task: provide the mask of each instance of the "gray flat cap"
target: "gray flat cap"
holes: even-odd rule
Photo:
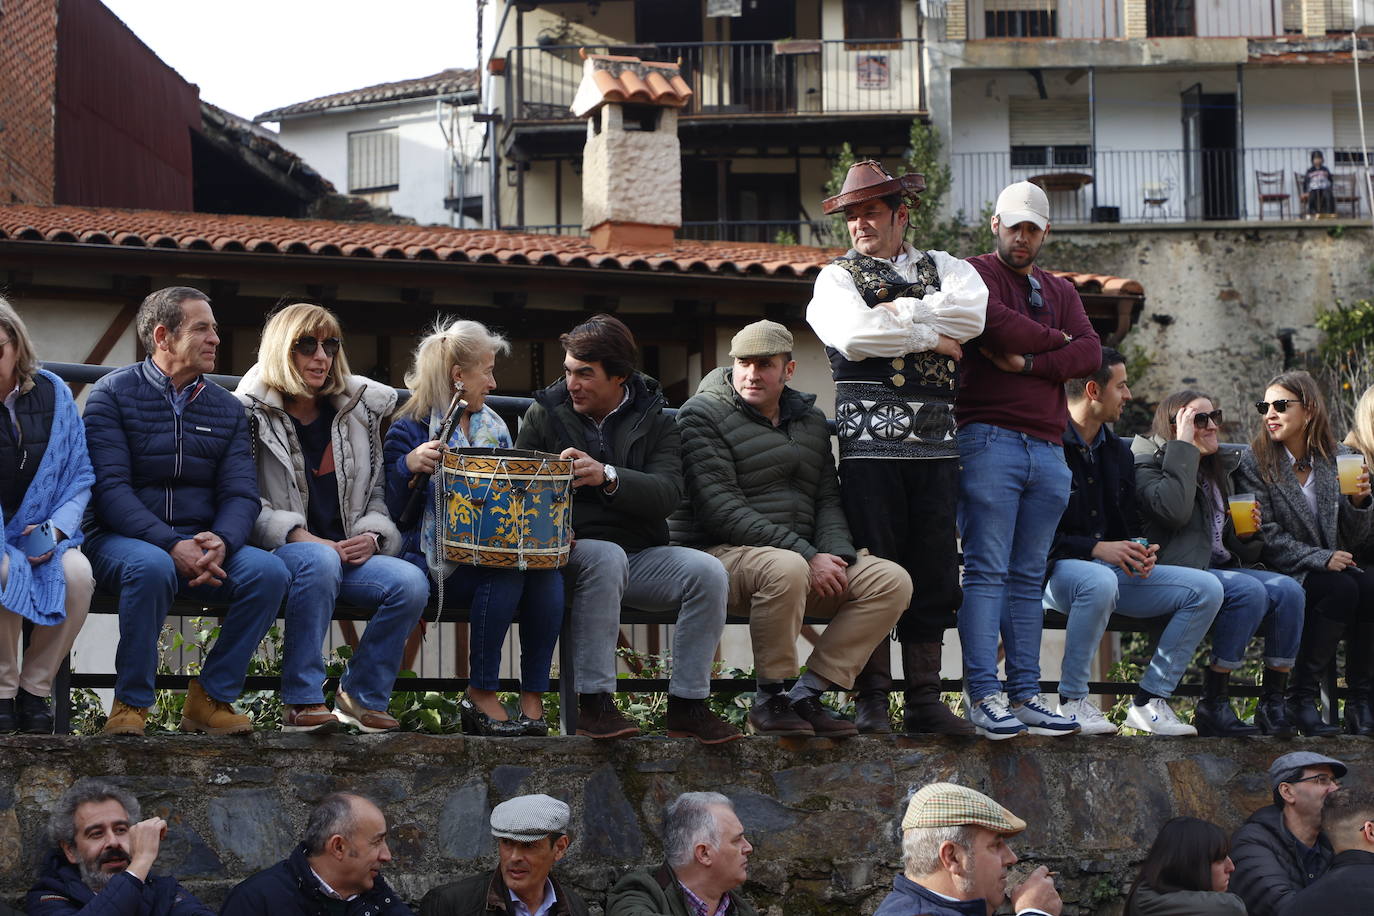
[[[1297,751],[1280,756],[1273,761],[1268,771],[1272,789],[1276,789],[1280,783],[1289,781],[1306,767],[1325,765],[1330,766],[1334,774],[1339,779],[1347,774],[1347,766],[1341,762],[1330,757],[1310,751]]]
[[[517,796],[500,804],[493,809],[490,820],[491,832],[494,837],[530,842],[550,836],[565,834],[572,810],[565,802],[543,794]]]

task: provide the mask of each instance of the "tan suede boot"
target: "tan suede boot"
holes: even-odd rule
[[[230,704],[210,698],[196,679],[192,679],[189,685],[179,729],[184,732],[202,732],[212,735],[252,734],[253,729],[252,721],[247,715],[236,713]]]
[[[146,720],[149,713],[149,708],[133,707],[115,698],[108,720],[102,730],[102,735],[135,736],[141,736],[145,735]]]

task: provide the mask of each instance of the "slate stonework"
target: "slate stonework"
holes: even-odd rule
[[[897,827],[902,799],[916,785],[949,778],[988,791],[1032,824],[1013,844],[1025,870],[1043,862],[1058,873],[1067,916],[1116,916],[1120,897],[1157,828],[1180,813],[1206,817],[1232,830],[1269,797],[1263,771],[1277,754],[1309,746],[1349,762],[1351,780],[1374,780],[1374,743],[1353,737],[1324,741],[1116,738],[992,742],[964,739],[858,738],[836,746],[824,741],[791,743],[755,738],[707,749],[685,739],[644,738],[602,744],[581,738],[499,740],[404,735],[359,737],[258,734],[247,740],[186,736],[134,739],[0,737],[0,901],[19,902],[44,851],[48,809],[77,775],[103,774],[137,794],[146,811],[168,818],[170,829],[159,864],[213,905],[248,873],[285,855],[300,835],[309,808],[328,792],[349,788],[377,797],[389,817],[393,857],[387,877],[412,902],[438,884],[493,867],[496,853],[485,823],[492,806],[517,793],[544,792],[567,800],[573,807],[573,847],[559,868],[563,877],[597,903],[624,870],[660,859],[661,805],[682,790],[718,790],[734,799],[754,849],[747,893],[767,916],[859,916],[873,911],[901,863]]]

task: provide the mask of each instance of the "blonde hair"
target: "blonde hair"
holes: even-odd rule
[[[1278,387],[1299,396],[1308,415],[1308,423],[1304,432],[1309,458],[1318,457],[1333,461],[1336,450],[1336,444],[1325,402],[1315,379],[1305,371],[1295,370],[1281,373],[1273,377],[1264,388]],[[1268,437],[1265,427],[1261,422],[1252,438],[1251,449],[1262,478],[1267,484],[1277,483],[1284,446]]]
[[[1365,456],[1367,463],[1374,460],[1374,385],[1365,390],[1358,400],[1354,411],[1353,424],[1345,440],[1345,444],[1350,446]]]
[[[0,295],[0,325],[7,334],[16,349],[16,382],[22,386],[36,376],[39,366],[35,351],[25,323],[8,300]]]
[[[310,303],[295,303],[280,309],[271,316],[263,329],[258,354],[258,363],[262,381],[267,387],[292,397],[309,397],[338,394],[346,391],[346,380],[351,373],[342,345],[332,361],[326,382],[318,392],[306,384],[292,358],[294,344],[301,336],[314,335],[319,338],[342,337],[341,326],[336,316],[329,309]]]
[[[415,350],[411,369],[406,373],[405,384],[412,394],[398,412],[398,417],[410,417],[422,423],[427,422],[433,411],[446,409],[452,397],[452,367],[466,370],[476,367],[482,357],[490,353],[507,354],[511,350],[508,341],[501,335],[493,332],[477,321],[440,317],[429,334],[422,339]]]

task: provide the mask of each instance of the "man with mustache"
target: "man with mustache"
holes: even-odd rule
[[[98,779],[84,778],[72,785],[59,800],[50,818],[49,831],[55,847],[44,862],[38,881],[27,896],[25,906],[30,916],[62,916],[99,913],[103,916],[212,916],[214,911],[183,889],[173,877],[150,875],[168,825],[161,817],[142,819],[139,803],[129,792]]]

